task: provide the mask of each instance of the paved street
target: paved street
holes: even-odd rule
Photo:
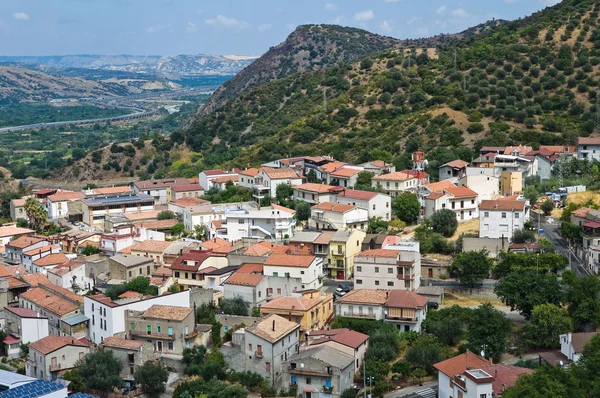
[[[423,383],[423,385],[410,387],[392,392],[384,395],[387,398],[437,398],[438,388],[437,380],[433,381]]]

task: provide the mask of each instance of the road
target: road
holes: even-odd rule
[[[420,386],[416,386],[408,387],[403,389],[388,393],[384,395],[387,398],[436,398],[438,393],[438,384],[437,380],[433,381],[427,382]]]

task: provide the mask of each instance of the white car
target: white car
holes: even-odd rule
[[[346,293],[343,289],[338,287],[335,291],[334,294],[339,297],[343,297]]]

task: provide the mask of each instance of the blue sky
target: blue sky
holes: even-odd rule
[[[46,55],[83,53],[106,54],[146,54],[167,55],[200,53],[217,54],[260,55],[270,47],[279,43],[299,24],[312,23],[332,23],[363,28],[370,31],[399,38],[414,38],[456,32],[493,18],[516,19],[558,2],[555,0],[305,0],[299,1],[263,0],[60,0],[0,0],[0,55]]]

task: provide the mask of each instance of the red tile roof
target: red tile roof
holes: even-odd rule
[[[134,245],[131,250],[133,252],[140,252],[159,253],[163,253],[171,244],[171,242],[164,241],[150,240],[145,240]]]
[[[35,350],[41,354],[46,355],[59,349],[69,345],[73,346],[84,347],[88,346],[75,338],[68,336],[60,336],[50,335],[37,341],[30,343],[30,348]]]
[[[65,191],[60,191],[62,192],[57,192],[56,194],[48,196],[48,199],[53,202],[66,201],[71,201],[81,199],[82,199],[86,196],[81,192]]]
[[[138,298],[143,296],[143,294],[138,292],[128,291],[126,291],[118,296],[119,299],[130,298]]]
[[[0,237],[14,236],[18,235],[29,234],[36,232],[32,230],[27,228],[22,228],[14,226],[3,226],[1,227],[0,228]]]
[[[263,167],[261,170],[271,179],[296,179],[300,178],[293,169],[289,168],[283,168],[279,169],[267,167]]]
[[[258,285],[258,283],[265,277],[261,274],[256,274],[240,272],[239,270],[234,273],[224,282],[225,284],[243,286],[247,286],[254,287]]]
[[[264,263],[265,266],[276,266],[293,267],[297,267],[308,268],[312,264],[316,257],[309,255],[299,255],[276,254],[272,254]]]
[[[476,369],[490,365],[489,361],[471,352],[465,353],[438,363],[434,364],[435,368],[450,378],[462,373],[468,369]]]
[[[226,183],[230,181],[234,182],[238,182],[239,176],[237,175],[230,175],[228,176],[224,176],[212,179],[211,181],[214,183],[218,184],[219,183]]]
[[[352,199],[361,200],[369,200],[375,197],[380,194],[377,192],[365,191],[359,190],[355,190],[345,189],[340,193],[339,192],[338,196]]]
[[[55,253],[57,254],[50,254],[34,261],[33,262],[34,265],[42,267],[47,266],[62,264],[69,261],[69,260],[64,254],[60,253]]]
[[[100,345],[100,347],[105,347],[122,349],[129,350],[138,350],[144,343],[143,341],[133,340],[123,338],[115,337],[106,337]]]
[[[476,192],[467,187],[461,186],[456,186],[458,187],[445,188],[444,191],[450,194],[456,198],[464,198],[477,196]]]
[[[264,304],[260,308],[262,312],[263,309],[268,310],[270,309],[275,310],[292,310],[305,311],[310,309],[321,303],[323,299],[317,298],[314,299],[310,298],[300,297],[284,296],[280,296]]]
[[[498,200],[483,200],[479,206],[480,210],[491,210],[506,211],[510,211],[514,210],[523,211],[525,207],[526,201]]]
[[[60,250],[59,249],[60,247],[56,245],[47,245],[49,246],[45,246],[31,250],[24,252],[23,251],[23,255],[32,256],[38,254],[44,253],[50,251],[59,252]]]
[[[239,172],[240,175],[254,177],[259,173],[260,169],[256,168],[250,168]]]
[[[31,302],[48,311],[52,312],[60,316],[66,315],[79,309],[80,307],[47,291],[40,287],[36,287],[20,295],[21,298]]]
[[[43,241],[43,239],[35,237],[25,236],[21,236],[9,242],[6,246],[18,249],[24,249],[28,247]]]
[[[171,186],[170,189],[175,192],[180,192],[199,191],[204,191],[204,189],[201,185],[197,184],[188,184],[186,185],[181,185]]]
[[[264,256],[273,252],[276,245],[270,242],[265,241],[254,244],[248,248],[244,249],[244,254],[251,256]]]
[[[248,263],[244,263],[236,272],[245,273],[263,273],[264,268],[263,264]]]
[[[467,165],[468,167],[468,162],[458,159],[457,159],[442,165],[442,166],[439,167],[449,167],[457,169],[461,169],[466,167]]]
[[[35,274],[21,274],[20,277],[22,279],[32,287],[37,287],[40,283],[43,284],[50,284],[50,282],[48,278],[43,274],[39,273]]]
[[[434,183],[426,184],[425,186],[429,191],[434,192],[440,192],[445,189],[450,188],[456,187],[456,185],[449,180],[444,180]]]
[[[321,344],[326,342],[333,341],[338,343],[352,348],[357,349],[362,345],[369,339],[368,335],[351,330],[347,329],[339,329],[339,332],[324,338],[319,339],[311,343],[311,345]],[[311,332],[310,335],[315,337],[315,332]],[[334,331],[337,329],[333,329],[330,331]]]
[[[572,215],[577,217],[584,218],[586,217],[588,212],[589,212],[594,209],[592,209],[587,207],[583,207],[576,210],[571,213]]]
[[[441,192],[434,192],[432,193],[425,198],[431,200],[436,200],[440,198],[445,196],[445,194]]]
[[[191,197],[187,197],[189,198],[182,198],[171,201],[170,204],[171,204],[183,207],[191,207],[203,204],[207,204],[211,202],[197,198]]]
[[[387,302],[387,306],[391,307],[415,309],[425,307],[423,306],[427,305],[428,299],[416,293],[403,290],[391,290],[389,294]]]
[[[339,213],[343,213],[347,212],[356,208],[356,207],[352,205],[342,204],[327,202],[323,202],[319,204],[311,207],[314,210],[318,210],[329,211]]]
[[[122,193],[130,193],[132,189],[128,186],[116,186],[114,187],[109,187],[95,188],[92,190],[92,194],[99,195],[117,194]]]
[[[360,257],[372,257],[393,258],[397,258],[397,257],[400,252],[399,250],[377,249],[370,249],[372,250],[368,250],[362,251],[355,256]]]
[[[373,177],[372,180],[393,181],[401,181],[410,180],[415,178],[415,176],[409,174],[404,172],[399,171],[392,173],[384,174],[377,176]]]
[[[275,204],[271,204],[272,209],[277,210],[281,211],[279,212],[284,212],[288,213],[293,214],[296,212],[294,209],[292,209],[282,206]]]
[[[6,310],[22,318],[39,318],[46,319],[47,317],[42,315],[31,309],[14,307],[5,307],[5,311]]]
[[[312,183],[305,183],[293,187],[294,190],[300,190],[310,192],[321,193],[325,193],[329,192],[330,189],[335,187],[328,185],[324,184]]]
[[[495,397],[500,397],[503,393],[505,389],[514,386],[521,375],[534,373],[534,370],[515,366],[500,364],[491,365],[479,368],[495,378],[492,383],[493,395]]]
[[[348,167],[343,167],[339,169],[338,169],[330,174],[331,176],[344,178],[351,177],[355,175],[360,173],[362,170]]]
[[[224,255],[220,253],[216,253],[211,250],[192,250],[179,256],[178,256],[170,267],[172,270],[185,271],[189,271],[196,272],[208,258],[213,257],[223,257]],[[188,262],[192,262],[194,265],[187,265]]]

